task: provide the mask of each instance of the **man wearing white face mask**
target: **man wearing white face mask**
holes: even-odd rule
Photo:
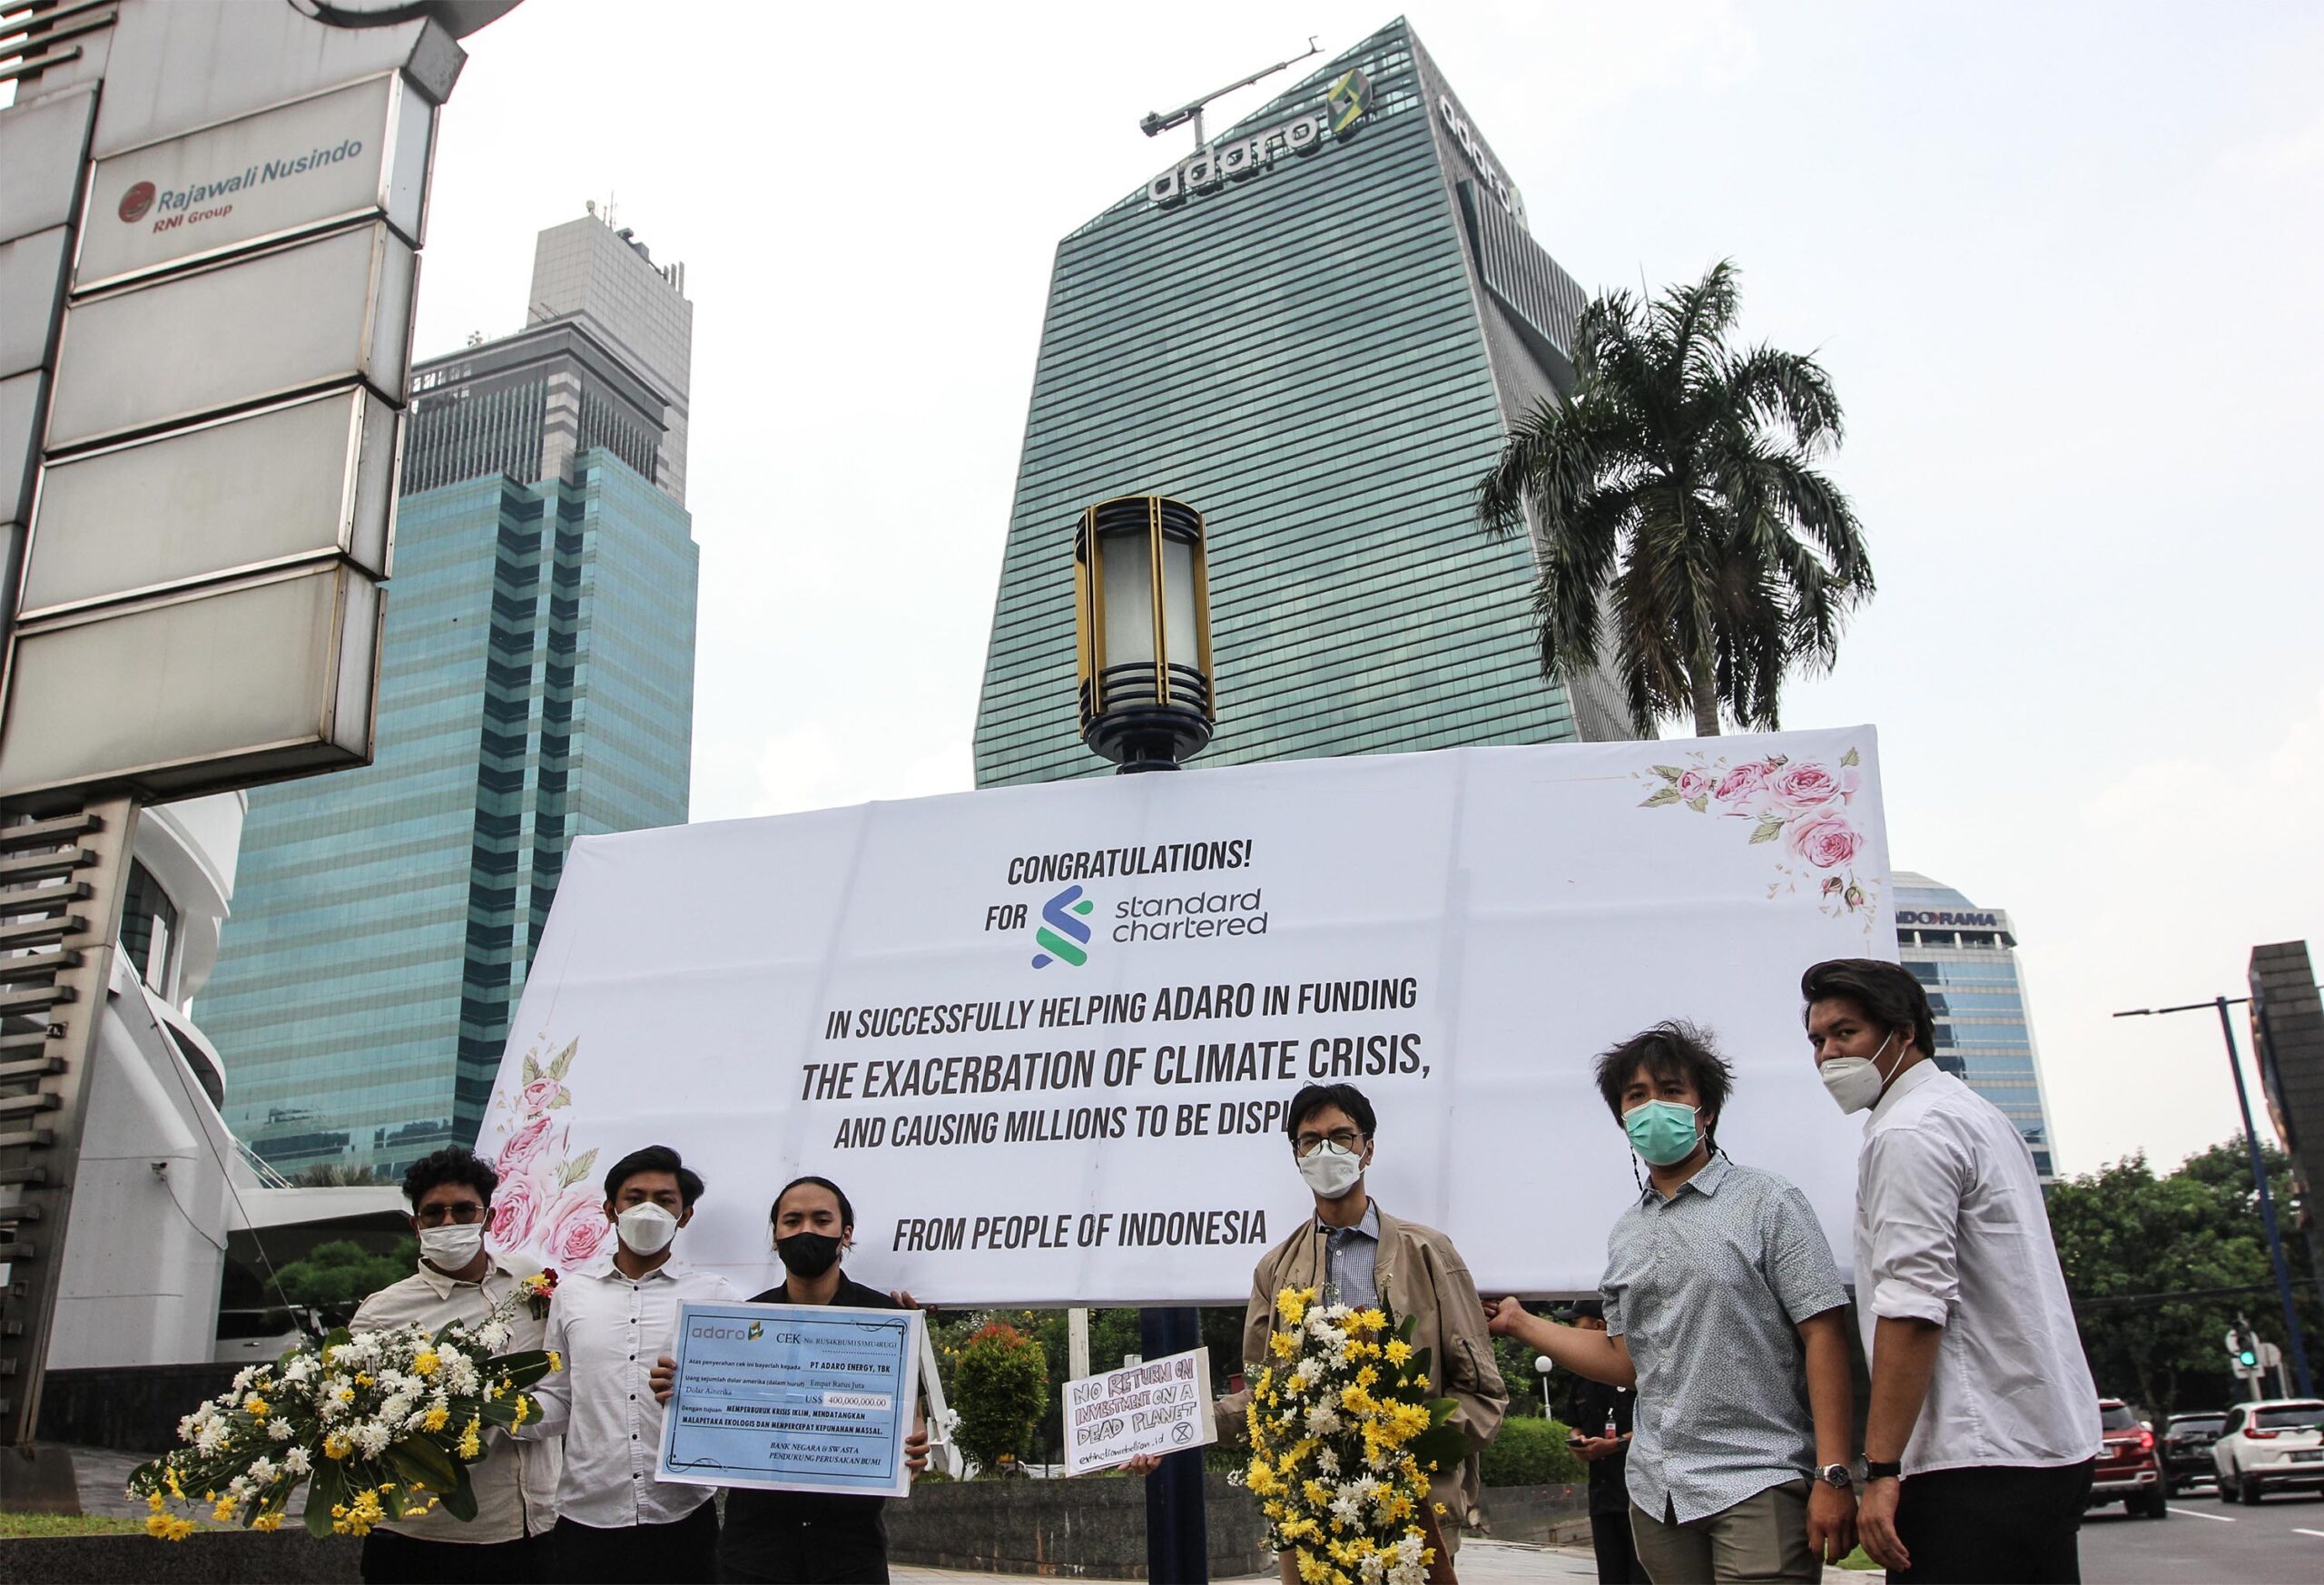
[[[1431,1350],[1439,1377],[1433,1393],[1455,1400],[1452,1422],[1467,1435],[1471,1451],[1459,1468],[1441,1472],[1433,1483],[1432,1501],[1446,1509],[1440,1523],[1446,1553],[1454,1550],[1480,1489],[1479,1452],[1499,1426],[1510,1400],[1483,1321],[1482,1302],[1464,1262],[1447,1235],[1384,1212],[1367,1194],[1363,1175],[1374,1158],[1375,1115],[1367,1098],[1352,1084],[1307,1085],[1291,1101],[1285,1125],[1297,1170],[1314,1197],[1314,1215],[1258,1261],[1246,1312],[1244,1354],[1247,1377],[1255,1379],[1267,1358],[1276,1296],[1283,1288],[1318,1288],[1325,1304],[1392,1306],[1398,1318],[1413,1318],[1413,1346]],[[1222,1433],[1237,1442],[1246,1436],[1247,1390],[1220,1400],[1217,1419]],[[1136,1461],[1132,1470],[1149,1470],[1150,1461]]]
[[[1866,959],[1817,963],[1802,977],[1805,1019],[1822,1082],[1844,1112],[1870,1112],[1859,1158],[1855,1248],[1857,1305],[1872,1374],[1858,1531],[1866,1550],[1897,1581],[2069,1583],[2080,1580],[2077,1535],[2102,1438],[2095,1390],[2078,1336],[2031,1155],[2017,1129],[1998,1108],[1931,1061],[1935,1023],[1925,990],[1899,965]]]
[[[734,1303],[742,1296],[723,1275],[694,1270],[672,1258],[672,1240],[692,1216],[704,1185],[672,1148],[654,1145],[621,1158],[606,1176],[604,1213],[618,1240],[613,1256],[562,1277],[550,1312],[546,1346],[560,1353],[565,1369],[544,1378],[536,1390],[543,1413],[519,1435],[565,1437],[565,1462],[555,1540],[555,1578],[564,1581],[696,1581],[714,1579],[718,1522],[709,1487],[656,1482],[654,1476],[664,1414],[649,1380],[656,1357],[672,1353],[678,1309],[683,1303]]]
[[[416,1323],[433,1330],[456,1323],[476,1324],[505,1304],[509,1334],[498,1353],[542,1348],[545,1324],[523,1302],[510,1304],[520,1282],[538,1269],[487,1252],[483,1238],[497,1176],[493,1167],[462,1148],[449,1147],[422,1159],[409,1168],[402,1184],[421,1251],[416,1273],[368,1297],[350,1323],[353,1330],[381,1330]],[[438,1507],[423,1515],[383,1522],[366,1535],[359,1570],[365,1581],[519,1582],[549,1578],[543,1553],[556,1520],[561,1444],[555,1440],[519,1444],[497,1429],[486,1433],[487,1458],[469,1471],[478,1511],[465,1523]]]

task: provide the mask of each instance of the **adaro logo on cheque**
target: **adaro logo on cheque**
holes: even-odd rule
[[[124,222],[134,222],[142,219],[151,209],[158,193],[154,182],[146,181],[134,183],[123,193],[117,209],[118,218]]]

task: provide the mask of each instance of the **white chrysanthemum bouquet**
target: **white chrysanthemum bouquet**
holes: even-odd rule
[[[148,1533],[181,1541],[195,1528],[171,1505],[205,1505],[213,1520],[268,1531],[280,1527],[290,1497],[301,1482],[312,1481],[304,1514],[310,1532],[360,1535],[383,1520],[417,1515],[438,1504],[463,1520],[478,1511],[467,1466],[485,1458],[484,1428],[520,1426],[537,1412],[525,1391],[562,1363],[552,1351],[497,1354],[510,1336],[505,1305],[480,1323],[430,1332],[418,1324],[354,1334],[344,1329],[237,1373],[230,1391],[202,1404],[178,1423],[182,1446],[135,1470],[127,1489],[149,1503]]]
[[[1313,1289],[1285,1289],[1276,1296],[1278,1328],[1270,1334],[1271,1359],[1254,1383],[1247,1419],[1254,1452],[1245,1477],[1267,1521],[1269,1547],[1292,1553],[1305,1585],[1423,1585],[1440,1551],[1429,1495],[1431,1476],[1465,1457],[1465,1440],[1448,1421],[1456,1405],[1451,1398],[1431,1399],[1431,1351],[1413,1347],[1411,1318],[1399,1325],[1387,1304],[1365,1309],[1320,1304]]]

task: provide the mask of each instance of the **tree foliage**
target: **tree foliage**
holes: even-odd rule
[[[960,1349],[952,1368],[951,1407],[959,1413],[958,1443],[963,1452],[992,1472],[1003,1456],[1019,1456],[1048,1403],[1049,1374],[1045,1351],[1039,1342],[1003,1322],[988,1321]]]
[[[1542,671],[1551,677],[1610,663],[1639,732],[1649,734],[1657,716],[1693,717],[1699,736],[1718,733],[1721,709],[1748,728],[1777,729],[1781,685],[1787,673],[1831,666],[1844,614],[1872,593],[1875,583],[1858,523],[1846,496],[1813,464],[1842,438],[1843,416],[1827,373],[1813,358],[1768,347],[1729,347],[1739,303],[1734,265],[1721,261],[1693,285],[1672,288],[1652,301],[1620,290],[1596,298],[1580,316],[1573,341],[1577,387],[1568,402],[1544,401],[1517,425],[1479,488],[1478,515],[1489,534],[1523,533],[1530,507],[1541,533],[1533,601]]]
[[[305,1258],[285,1265],[276,1273],[283,1302],[292,1305],[317,1308],[336,1322],[343,1322],[366,1297],[414,1272],[418,1257],[417,1241],[406,1238],[396,1249],[385,1255],[368,1250],[354,1241],[337,1241],[318,1245]]]
[[[2240,1136],[2191,1157],[2174,1172],[2158,1176],[2141,1154],[2053,1186],[2049,1199],[2050,1222],[2098,1391],[2131,1401],[2158,1415],[2219,1408],[2247,1395],[2228,1367],[2223,1334],[2243,1316],[2290,1354],[2244,1141]],[[2281,1151],[2262,1146],[2289,1266],[2295,1279],[2314,1277],[2309,1253],[2295,1231],[2298,1215],[2288,1163]],[[2312,1283],[2295,1289],[2311,1351],[2324,1339],[2324,1314]],[[2206,1294],[2203,1289],[2254,1289],[2246,1294]]]

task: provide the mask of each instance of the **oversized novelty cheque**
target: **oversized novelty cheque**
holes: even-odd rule
[[[1307,1081],[1352,1081],[1379,1110],[1371,1192],[1394,1214],[1452,1231],[1486,1291],[1568,1295],[1595,1288],[1609,1226],[1637,1192],[1628,1146],[1590,1078],[1596,1053],[1664,1018],[1709,1029],[1738,1072],[1719,1144],[1800,1184],[1845,1262],[1858,1125],[1837,1112],[1817,1080],[1799,1022],[1798,975],[1820,959],[1896,955],[1874,730],[1859,727],[1777,735],[1361,756],[1062,783],[577,840],[528,980],[478,1149],[501,1169],[493,1244],[566,1269],[608,1252],[601,1167],[645,1143],[675,1145],[709,1184],[680,1252],[754,1291],[768,1272],[767,1206],[782,1182],[812,1172],[841,1183],[857,1209],[852,1275],[948,1304],[1241,1303],[1256,1256],[1311,1213],[1284,1133],[1285,1102]]]
[[[919,1311],[754,1304],[682,1305],[675,1345],[676,1382],[665,1415],[657,1478],[690,1483],[889,1497],[909,1497],[911,1480],[903,1448],[915,1419],[922,1321]]]

